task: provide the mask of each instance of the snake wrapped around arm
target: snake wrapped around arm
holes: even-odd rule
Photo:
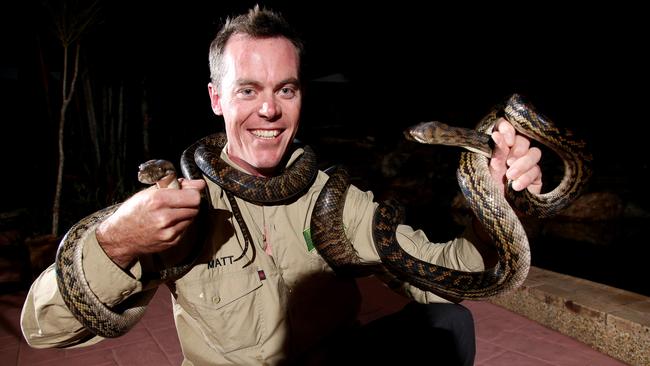
[[[155,289],[146,291],[136,296],[135,304],[121,312],[107,306],[93,293],[85,277],[82,261],[83,255],[82,237],[90,230],[94,230],[99,223],[111,215],[119,208],[120,204],[116,204],[96,212],[83,218],[69,229],[62,239],[57,251],[55,262],[58,288],[65,304],[75,317],[89,330],[93,333],[104,337],[116,337],[125,333],[143,316],[148,301],[155,293]],[[178,189],[179,187],[173,163],[163,160],[151,160],[139,166],[138,178],[142,183],[155,184],[160,188],[167,188]],[[164,281],[179,277],[190,269],[190,263],[179,266],[161,270],[159,277]]]
[[[237,260],[243,257],[249,246],[253,251],[253,256],[245,266],[249,265],[254,259],[255,251],[250,234],[245,224],[233,195],[252,202],[263,204],[281,203],[296,197],[311,185],[317,173],[315,156],[312,150],[306,146],[303,153],[291,166],[276,177],[268,178],[255,177],[241,172],[222,161],[219,156],[227,141],[224,133],[217,133],[203,138],[193,144],[184,151],[181,158],[181,170],[186,179],[202,179],[206,176],[224,189],[230,201],[233,212],[245,236],[247,246]],[[121,336],[134,326],[143,316],[148,302],[155,292],[155,288],[133,296],[134,300],[129,299],[129,306],[123,307],[119,304],[112,308],[103,303],[93,292],[87,282],[82,263],[83,251],[82,238],[102,221],[114,213],[120,205],[117,204],[96,212],[82,219],[70,228],[62,240],[57,251],[55,263],[58,287],[64,302],[75,318],[86,328],[94,334],[110,338]],[[156,184],[160,187],[177,184],[175,171],[172,163],[162,160],[152,161],[140,165],[139,178],[143,183]],[[171,282],[185,274],[194,265],[192,261],[178,266],[161,269],[157,276],[162,282]]]

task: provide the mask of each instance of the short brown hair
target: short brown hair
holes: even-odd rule
[[[298,35],[285,19],[280,14],[268,9],[262,8],[257,5],[245,14],[240,15],[234,18],[227,18],[225,23],[210,45],[209,58],[210,73],[211,81],[219,88],[224,71],[222,63],[224,51],[228,41],[234,34],[243,34],[255,38],[260,38],[283,37],[292,42],[296,49],[299,59],[300,69],[302,69],[302,58],[304,50],[303,42]]]

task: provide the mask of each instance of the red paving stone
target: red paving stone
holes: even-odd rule
[[[142,321],[125,336],[115,339],[110,339],[90,347],[71,349],[34,349],[28,346],[22,338],[19,326],[19,316],[25,292],[0,295],[0,366],[29,365],[48,366],[61,365],[106,366],[110,365],[123,366],[171,366],[180,365],[183,358],[174,326],[169,291],[165,288],[160,288]],[[472,311],[476,325],[477,349],[476,366],[525,365],[544,366],[572,366],[585,365],[613,366],[625,364],[599,352],[571,338],[542,326],[519,315],[487,302],[465,301],[464,305]],[[379,282],[370,277],[358,280],[364,296],[359,319],[364,323],[401,308],[406,302],[403,298],[389,291]]]

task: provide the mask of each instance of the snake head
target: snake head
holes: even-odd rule
[[[170,175],[177,175],[173,164],[166,160],[159,160],[153,159],[139,165],[138,179],[141,183],[150,184],[154,184],[163,178]]]
[[[433,121],[429,122],[423,122],[410,127],[403,132],[407,140],[416,142],[424,144],[435,144],[438,139],[439,141],[439,130],[449,127],[445,124],[437,121]]]

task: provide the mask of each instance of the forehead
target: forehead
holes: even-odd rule
[[[235,74],[246,73],[267,73],[294,74],[292,75],[284,75],[284,77],[298,77],[298,71],[300,62],[298,52],[296,48],[291,41],[283,37],[278,37],[256,38],[246,35],[240,34],[236,34],[229,39],[225,47],[223,61],[227,73],[234,72]]]

